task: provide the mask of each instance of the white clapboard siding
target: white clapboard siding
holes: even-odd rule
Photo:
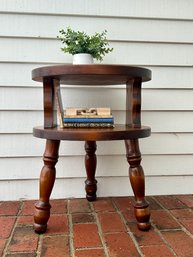
[[[189,194],[192,187],[193,181],[193,176],[161,176],[159,177],[146,177],[146,195],[182,194]],[[38,180],[30,180],[30,179],[26,181],[22,180],[6,181],[0,181],[0,198],[4,200],[8,200],[29,199],[36,199],[40,196],[38,195],[39,189],[39,184]],[[98,184],[97,197],[112,196],[120,196],[133,195],[131,187],[128,178],[122,177],[111,177],[101,178],[97,178]],[[56,180],[51,196],[51,198],[70,198],[75,196],[78,197],[85,197],[84,182],[85,178],[70,178],[68,179],[60,179]],[[183,187],[184,184],[187,187]]]
[[[193,44],[174,44],[152,43],[130,42],[124,41],[126,42],[111,42],[111,46],[115,49],[112,53],[110,53],[104,58],[104,62],[109,63],[129,64],[128,63],[135,65],[180,65],[188,66],[192,65],[193,48]],[[18,38],[14,39],[14,45],[12,38],[1,38],[0,45],[1,52],[0,53],[0,57],[1,61],[6,62],[12,62],[10,61],[19,62],[51,62],[55,63],[62,62],[71,62],[72,59],[70,55],[65,55],[61,54],[60,47],[60,43],[56,38],[55,40],[49,39],[42,39]]]
[[[142,0],[138,1],[132,0],[122,0],[121,3],[116,0],[111,0],[110,6],[108,0],[92,0],[92,2],[89,0],[76,0],[75,4],[73,4],[67,0],[57,0],[57,2],[50,0],[45,0],[33,1],[30,5],[28,0],[15,0],[13,5],[13,0],[1,0],[1,11],[11,13],[26,13],[53,14],[61,14],[59,15],[67,14],[80,15],[103,16],[124,17],[126,18],[131,17],[135,17],[142,18],[140,17],[151,18],[158,18],[181,19],[188,19],[192,20],[192,14],[193,4],[191,0],[185,0],[187,1],[179,0],[155,0]]]
[[[141,151],[144,154],[173,154],[174,152],[177,154],[193,154],[193,135],[190,133],[153,133],[150,138],[140,139]],[[16,156],[20,157],[24,156],[41,156],[43,152],[44,148],[44,144],[45,140],[43,139],[34,138],[31,134],[0,134],[0,145],[2,146],[0,149],[0,156],[5,157],[12,157]],[[100,155],[114,155],[125,154],[124,141],[99,141],[98,144],[97,153]],[[84,155],[84,142],[68,141],[63,141],[60,147],[60,153],[63,155]]]
[[[60,28],[70,26],[75,29],[83,30],[90,34],[108,29],[107,37],[114,51],[105,57],[103,63],[134,65],[146,67],[152,70],[152,81],[143,84],[142,99],[142,124],[151,126],[152,130],[151,137],[140,140],[140,147],[142,154],[142,163],[146,176],[146,194],[182,194],[191,193],[193,178],[192,172],[193,168],[193,71],[192,67],[193,59],[193,0],[141,0],[137,1],[131,0],[113,1],[101,0],[76,0],[74,4],[68,0],[41,0],[37,1],[19,0],[0,0],[0,7],[0,38],[0,159],[0,200],[15,200],[23,198],[38,198],[38,183],[39,174],[43,164],[42,159],[46,140],[33,137],[32,130],[34,126],[43,124],[42,84],[31,80],[31,70],[40,66],[71,63],[73,56],[60,52],[61,43],[56,37]],[[125,157],[125,148],[123,140],[122,141],[97,142],[97,168],[98,196],[127,195],[133,195],[128,177],[128,164]],[[57,180],[52,194],[52,198],[75,197],[85,197],[84,184],[85,177],[84,156],[84,142],[76,142],[62,141],[60,149],[60,158],[56,166],[57,170]],[[100,87],[91,89],[82,87],[62,87],[63,100],[64,108],[71,106],[111,106],[116,123],[125,123],[125,85],[118,86]]]
[[[117,88],[106,87],[102,88],[98,87],[94,87],[90,88],[86,87],[84,88],[66,88],[62,89],[63,105],[64,108],[74,106],[81,107],[85,107],[85,102],[88,107],[95,106],[110,106],[114,110],[125,110],[125,100],[126,96],[125,92],[125,88],[121,87]],[[144,88],[142,94],[142,109],[150,111],[151,110],[174,110],[172,111],[182,110],[184,111],[193,110],[193,90],[188,90],[184,89],[180,90],[168,89],[169,90],[161,89],[148,89]],[[3,110],[42,110],[43,106],[42,100],[43,98],[43,91],[41,87],[36,88],[34,87],[31,88],[27,87],[26,88],[20,87],[15,88],[11,87],[0,87],[0,109]],[[103,92],[101,95],[101,89]],[[94,98],[92,97],[94,94]]]
[[[157,174],[161,174],[163,176],[183,176],[192,175],[193,166],[192,155],[184,154],[186,155],[148,155],[142,154],[142,165],[146,176],[160,176]],[[29,180],[38,179],[40,175],[41,168],[43,167],[43,162],[42,157],[25,157],[27,158],[20,157],[16,158],[12,157],[14,158],[9,158],[9,162],[6,158],[0,158],[0,166],[3,167],[1,171],[1,180],[5,181],[8,180]],[[121,155],[112,156],[108,155],[97,155],[97,162],[96,177],[118,177],[128,177],[128,165],[125,154]],[[75,156],[60,156],[57,164],[56,165],[56,177],[61,179],[62,178],[79,178],[77,177],[86,178],[86,173],[84,163],[84,156],[79,155]],[[161,162],[164,165],[156,165]],[[14,169],[11,167],[15,167]]]
[[[179,132],[183,133],[188,132],[192,133],[193,129],[193,116],[191,111],[187,112],[188,111],[142,111],[142,124],[150,126],[153,133],[158,132],[162,133],[165,132],[177,133]],[[0,111],[0,133],[28,133],[32,133],[32,128],[36,125],[43,124],[43,111],[20,111],[17,110],[13,111]],[[120,124],[125,124],[125,111],[114,111],[113,109],[113,114],[115,123]],[[11,126],[9,125],[11,120]]]
[[[152,80],[143,84],[143,88],[171,88],[175,89],[179,88],[193,88],[193,76],[192,67],[172,67],[152,66],[148,66],[147,68],[152,69]],[[0,77],[0,86],[23,87],[42,87],[42,84],[34,81],[31,78],[31,74],[32,70],[38,67],[44,66],[46,65],[42,63],[33,63],[35,64],[27,63],[0,63],[1,76]],[[22,72],[22,76],[20,75]]]
[[[0,24],[6,24],[9,20],[13,20],[12,25],[8,30],[3,25],[0,29],[0,36],[30,38],[50,38],[54,39],[59,34],[59,30],[68,26],[70,26],[77,30],[82,31],[83,27],[85,32],[92,34],[93,32],[93,23],[97,25],[96,30],[102,32],[105,28],[108,32],[107,36],[110,41],[123,41],[156,42],[188,43],[193,43],[193,21],[184,20],[184,21],[165,20],[137,19],[120,19],[118,23],[116,19],[109,17],[105,18],[85,16],[81,17],[76,17],[68,15],[59,16],[53,15],[42,16],[38,15],[14,14],[7,14],[5,13],[0,15]],[[181,33],[176,33],[176,25]],[[52,25],[47,30],[47,24],[51,23]],[[127,28],[128,34],[124,30],[119,28]]]

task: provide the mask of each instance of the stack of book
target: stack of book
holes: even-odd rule
[[[67,108],[64,113],[63,122],[63,127],[75,127],[104,128],[109,128],[114,127],[114,119],[111,113],[111,112],[110,108]]]
[[[114,127],[114,119],[112,115],[111,110],[110,108],[66,108],[66,110],[63,109],[62,99],[61,95],[60,86],[59,82],[56,80],[54,80],[54,87],[55,99],[58,117],[59,125],[62,128],[74,127],[78,127],[99,128],[110,128]]]

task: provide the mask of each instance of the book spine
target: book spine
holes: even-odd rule
[[[113,118],[113,116],[111,115],[64,115],[64,118]]]
[[[80,127],[85,128],[113,128],[114,126],[114,124],[110,123],[64,123],[63,126],[65,128],[82,128]]]
[[[113,123],[114,121],[114,119],[112,118],[65,118],[63,119],[64,123]]]

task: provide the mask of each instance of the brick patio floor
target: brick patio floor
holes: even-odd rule
[[[152,227],[149,232],[142,232],[137,229],[133,212],[132,201],[133,197],[122,197],[100,198],[95,202],[91,203],[84,199],[51,200],[51,216],[46,233],[41,235],[34,233],[32,225],[33,221],[34,201],[0,202],[0,256],[7,257],[93,257],[138,257],[142,256],[149,257],[168,257],[172,256],[189,257],[193,257],[193,196],[189,195],[182,196],[179,195],[175,196],[154,196],[147,198],[150,204]]]

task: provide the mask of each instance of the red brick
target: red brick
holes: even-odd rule
[[[117,213],[102,213],[98,214],[99,219],[102,229],[103,233],[114,232],[116,232],[125,231],[126,229],[121,219],[119,214]]]
[[[15,222],[15,218],[11,217],[2,217],[4,216],[0,217],[0,238],[7,238],[9,237]]]
[[[193,206],[193,196],[191,195],[181,195],[176,197],[178,198],[178,199],[188,207],[192,208]]]
[[[164,238],[165,238],[172,248],[177,255],[177,256],[184,257],[189,257],[193,256],[193,239],[190,238],[185,232],[181,231],[177,231],[173,230],[175,231],[166,231],[162,232]]]
[[[33,216],[35,211],[35,207],[34,205],[36,201],[32,200],[34,201],[24,201],[23,206],[21,213],[21,215],[29,215]]]
[[[9,201],[11,202],[0,202],[0,215],[12,216],[17,215],[20,207],[21,203],[17,201],[12,201],[14,202]]]
[[[3,251],[4,247],[6,243],[6,240],[4,239],[0,239],[0,252]]]
[[[75,213],[77,214],[72,214],[72,221],[74,224],[77,223],[93,223],[95,220],[93,215],[88,213]]]
[[[134,214],[134,209],[129,209],[127,210],[122,212],[122,214],[127,224],[130,223],[136,223],[136,218]]]
[[[17,221],[18,225],[26,225],[30,226],[31,225],[32,226],[34,222],[33,216],[19,216],[18,219],[18,223]]]
[[[151,215],[152,221],[156,226],[157,228],[161,230],[168,229],[175,229],[180,228],[180,226],[167,211],[161,210],[155,210],[151,212]]]
[[[172,215],[176,218],[180,220],[189,219],[193,219],[193,212],[189,209],[179,209],[175,210],[172,210],[170,211]]]
[[[135,223],[130,223],[129,229],[130,227],[130,229],[133,233],[136,240],[140,246],[156,245],[160,245],[164,244],[164,243],[159,234],[152,228],[148,231],[140,231],[137,227]]]
[[[99,198],[97,201],[93,202],[93,205],[96,212],[111,212],[115,211],[115,209],[112,203],[111,199],[107,198]]]
[[[145,257],[173,257],[174,255],[167,247],[166,245],[151,245],[143,247],[141,249]]]
[[[53,236],[51,237],[45,237],[43,238],[41,254],[40,256],[43,257],[68,257],[70,256],[69,249],[69,240],[67,236]]]
[[[181,224],[193,235],[193,220],[184,220],[180,222],[182,223]]]
[[[186,206],[178,199],[173,196],[156,196],[155,198],[167,209],[171,210],[172,209],[185,208]]]
[[[51,206],[51,214],[62,214],[67,213],[67,200],[59,199],[55,200],[51,200],[50,202]]]
[[[124,257],[140,257],[140,256],[132,240],[128,234],[124,232],[119,232],[121,233],[105,234],[105,241],[108,248],[109,254],[112,257],[119,257],[117,256]]]
[[[113,200],[119,210],[124,211],[122,210],[133,209],[133,205],[134,199],[133,197],[115,197],[117,198],[113,198]]]
[[[69,233],[68,221],[67,216],[66,214],[62,215],[51,215],[49,220],[48,223],[47,233],[45,234],[65,234]]]
[[[72,213],[84,213],[91,212],[90,205],[89,207],[89,202],[85,199],[73,199],[71,200],[70,201],[69,206],[71,214]]]
[[[76,251],[75,253],[75,257],[105,257],[104,252],[102,249],[87,249],[89,250],[84,250]]]
[[[158,203],[153,197],[147,197],[146,199],[149,204],[150,209],[153,210],[158,210],[163,209],[161,205],[159,204]]]
[[[101,245],[101,240],[100,240],[96,224],[76,224],[73,226],[74,238],[74,244],[75,248],[92,247],[100,247]]]
[[[11,240],[9,247],[9,251],[12,252],[29,251],[27,252],[35,251],[37,247],[38,239],[38,235],[34,233],[34,232],[32,227],[28,227],[24,226],[26,227],[18,227],[15,229],[14,234]]]

